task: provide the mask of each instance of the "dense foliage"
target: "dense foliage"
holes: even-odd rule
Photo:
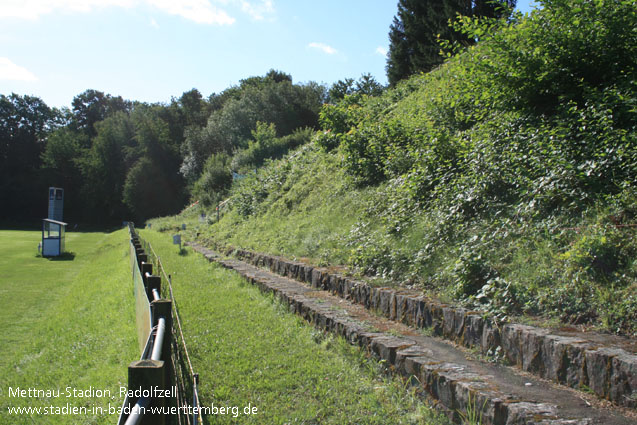
[[[317,127],[319,110],[325,98],[325,87],[313,83],[293,84],[289,75],[273,70],[263,77],[252,77],[206,100],[195,88],[166,104],[147,104],[129,101],[94,90],[88,90],[74,97],[71,110],[50,108],[38,97],[0,94],[0,200],[3,206],[0,219],[27,222],[46,216],[47,188],[53,186],[65,188],[64,219],[70,222],[109,223],[177,213],[191,196],[207,204],[218,201],[232,182],[231,164],[239,171],[260,165],[268,158],[280,157],[289,149],[309,141],[310,128]],[[263,129],[271,129],[275,133],[270,137],[263,136]],[[234,154],[239,158],[233,163],[229,160]]]
[[[59,111],[52,110],[41,99],[30,96],[20,96],[13,94],[9,96],[0,95],[0,203],[3,211],[28,211],[42,205],[46,208],[46,192],[42,190],[42,195],[38,198],[36,189],[39,185],[36,172],[41,166],[41,155],[45,148],[45,140],[46,134],[59,124],[61,117]]]
[[[390,44],[387,59],[387,74],[390,85],[394,86],[397,82],[417,73],[428,72],[443,62],[440,52],[439,40],[461,44],[467,46],[473,44],[479,39],[448,25],[449,21],[460,15],[468,18],[479,17],[493,18],[508,16],[515,6],[517,0],[399,0],[397,13],[390,28],[389,36]]]
[[[570,323],[594,325],[617,333],[637,332],[637,244],[635,236],[637,208],[637,6],[635,0],[547,0],[530,17],[514,16],[510,21],[458,17],[455,29],[483,42],[468,48],[450,42],[443,46],[454,53],[445,65],[426,75],[415,76],[376,98],[356,93],[322,109],[315,147],[308,147],[242,180],[233,187],[232,208],[220,223],[213,225],[214,237],[226,242],[293,256],[309,256],[322,262],[345,263],[368,275],[421,287],[487,310],[501,318],[523,313],[552,315]]]
[[[298,127],[316,127],[318,114],[325,97],[325,88],[312,82],[304,85],[292,84],[291,78],[271,71],[265,78],[258,77],[242,80],[238,88],[232,90],[220,108],[213,111],[204,127],[189,128],[182,148],[184,159],[180,171],[189,181],[194,182],[201,173],[205,161],[212,154],[223,152],[230,154],[235,150],[248,147],[248,142],[258,122],[273,123],[277,131],[277,136],[289,135]]]

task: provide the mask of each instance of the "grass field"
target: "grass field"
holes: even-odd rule
[[[120,385],[127,386],[127,364],[139,358],[136,339],[134,305],[128,255],[129,251],[127,231],[122,230],[112,233],[82,233],[70,232],[66,234],[66,249],[72,254],[56,260],[37,256],[37,246],[42,235],[39,231],[0,230],[0,297],[2,304],[0,311],[1,342],[0,349],[0,424],[114,424],[118,415],[108,413],[109,406],[119,408],[123,400],[119,392]],[[8,407],[25,407],[41,408],[40,414],[10,415]],[[78,414],[66,414],[60,409],[67,407],[87,408]],[[38,390],[24,396],[16,396],[10,389]],[[93,407],[102,408],[103,412],[93,412]],[[112,396],[98,393],[109,390]]]
[[[236,419],[232,413],[206,417],[207,423],[228,424],[446,424],[405,386],[400,379],[384,378],[379,364],[341,339],[326,336],[292,314],[271,296],[266,296],[233,272],[211,263],[188,248],[180,254],[169,234],[144,229],[139,235],[152,244],[173,280],[173,286],[194,368],[201,376],[200,390],[203,406],[237,407],[239,415]],[[243,415],[243,409],[249,405],[257,408],[257,415]]]

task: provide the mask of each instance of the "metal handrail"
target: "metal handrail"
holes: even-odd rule
[[[169,286],[170,299],[171,299],[175,314],[174,317],[179,331],[180,337],[183,343],[186,359],[191,373],[191,377],[195,375],[190,359],[186,345],[183,333],[179,314],[176,301],[173,294],[172,284],[172,280],[170,276],[166,273],[160,258],[155,252],[151,244],[148,245],[153,256],[157,259],[158,267],[163,275]]]
[[[140,398],[132,409],[124,425],[137,425],[140,420],[141,420],[145,413],[145,408],[149,405],[150,399],[146,397]]]
[[[148,397],[140,397],[133,407],[124,425],[136,425],[141,420],[145,413],[145,410],[151,399]],[[165,318],[161,316],[158,320],[156,335],[154,340],[152,353],[150,359],[153,360],[161,360],[161,354],[163,346],[163,342],[165,333]]]
[[[155,333],[153,344],[152,352],[150,356],[150,360],[161,360],[162,348],[163,348],[166,326],[166,318],[162,316],[157,319],[157,324],[154,329]],[[125,425],[134,425],[138,424],[146,412],[145,411],[152,399],[148,397],[140,397],[131,410],[124,424]],[[152,296],[155,301],[161,299],[160,293],[156,287],[152,291]],[[130,224],[129,227],[130,236],[138,238],[134,228]],[[143,240],[141,240],[142,244],[146,248],[150,247],[150,244]],[[144,351],[141,359],[148,358],[148,351]],[[146,277],[150,274],[146,273]]]
[[[151,356],[151,360],[161,360],[161,354],[162,350],[165,331],[165,318],[163,317],[158,318],[157,331],[155,339]]]
[[[159,273],[168,284],[168,289],[173,311],[173,323],[177,323],[176,327],[180,337],[175,339],[181,340],[181,345],[183,348],[186,360],[192,381],[193,397],[193,406],[200,406],[198,387],[199,375],[194,372],[186,344],[183,332],[177,304],[173,292],[171,276],[166,273],[160,258],[156,253],[149,242],[142,240],[145,248],[152,254],[152,258],[160,271]],[[193,409],[192,419],[194,424],[203,425],[202,417],[197,413],[197,409]],[[156,288],[152,290],[154,300],[159,299],[159,293]],[[190,423],[190,417],[186,415],[188,423]],[[153,347],[153,354],[155,351],[155,347]],[[165,322],[164,324],[164,333],[165,331]],[[178,342],[175,342],[178,346]]]

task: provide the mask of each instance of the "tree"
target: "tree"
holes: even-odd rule
[[[150,217],[166,215],[175,213],[175,199],[172,194],[179,192],[180,188],[175,186],[174,181],[171,181],[170,176],[153,161],[147,157],[143,157],[131,168],[126,177],[123,188],[122,197],[123,202],[133,213],[136,219],[144,220]],[[180,199],[179,207],[183,206]]]
[[[170,135],[170,124],[160,117],[166,108],[158,105],[140,107],[132,113],[131,117],[135,127],[135,139],[141,159],[129,170],[124,190],[124,202],[139,218],[143,218],[176,213],[182,208],[185,202],[185,183],[179,171],[181,160],[179,149],[180,139],[174,140]],[[133,200],[130,189],[127,196],[126,185],[130,185],[132,180],[136,186],[139,182],[147,193],[142,195],[143,201]],[[141,175],[144,171],[148,175]],[[132,172],[134,177],[130,177]]]
[[[383,93],[384,88],[381,84],[377,82],[375,78],[371,74],[367,73],[362,75],[356,83],[355,89],[358,93],[370,96],[378,96]]]
[[[36,97],[11,94],[10,96],[0,95],[0,202],[3,216],[22,219],[39,217],[46,213],[46,193],[47,183],[40,181],[41,156],[44,151],[48,134],[57,127],[60,115],[59,111],[49,108],[41,99]]]
[[[394,86],[398,81],[418,72],[428,72],[443,62],[443,58],[440,54],[439,38],[468,45],[476,43],[464,34],[453,30],[449,25],[449,20],[455,18],[458,13],[465,16],[503,17],[507,16],[515,6],[516,0],[445,0],[398,0],[398,12],[394,19],[389,32],[390,45],[387,60],[386,70],[390,85]]]
[[[369,96],[378,96],[383,92],[384,88],[371,74],[367,73],[362,75],[356,82],[353,78],[348,78],[335,82],[328,91],[328,99],[330,103],[334,104],[348,96],[356,93]]]
[[[49,186],[63,187],[65,191],[64,212],[65,220],[79,221],[83,218],[82,214],[86,207],[86,203],[81,193],[82,183],[82,177],[80,165],[81,159],[87,152],[88,136],[83,133],[74,131],[68,126],[59,129],[52,133],[48,138],[45,150],[42,155],[42,175]]]
[[[354,86],[355,82],[353,78],[345,78],[344,80],[340,80],[334,83],[330,88],[328,92],[328,98],[330,103],[335,103],[349,95],[351,95],[354,91]]]
[[[318,124],[318,113],[325,99],[325,88],[315,83],[301,84],[293,84],[290,77],[278,71],[271,71],[264,77],[252,77],[242,80],[239,88],[233,87],[229,89],[231,94],[222,93],[213,100],[215,107],[209,118],[206,126],[202,128],[192,127],[188,128],[182,150],[183,161],[181,167],[181,172],[192,185],[202,173],[205,161],[213,154],[223,152],[230,154],[235,150],[247,147],[252,133],[259,121],[273,123],[276,128],[278,137],[290,134],[297,128],[308,127],[316,128]],[[223,99],[222,103],[217,102]]]
[[[189,91],[183,93],[179,99],[178,104],[184,116],[185,126],[190,126],[195,125],[201,127],[205,125],[210,112],[208,105],[203,99],[201,93],[196,89],[194,88]]]
[[[222,152],[210,156],[207,160],[203,168],[203,172],[201,176],[194,185],[193,196],[205,206],[211,206],[221,201],[231,185],[233,180],[232,172],[230,167],[231,159],[228,154]]]
[[[91,138],[96,136],[97,132],[95,128],[95,124],[101,121],[119,111],[128,112],[132,107],[131,102],[125,100],[119,96],[115,97],[96,90],[90,89],[74,97],[72,102],[73,110],[73,120],[76,129],[82,131]]]
[[[108,221],[125,219],[127,211],[122,202],[122,193],[129,162],[134,159],[131,153],[135,146],[135,126],[127,113],[119,112],[95,125],[96,133],[91,147],[79,162],[83,178],[83,184],[82,193],[87,207],[86,216],[91,216],[91,221],[100,223]]]

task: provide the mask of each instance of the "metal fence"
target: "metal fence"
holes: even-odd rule
[[[187,403],[187,400],[192,400],[192,406],[197,408],[193,409],[193,414],[186,417],[183,422],[180,420],[179,424],[194,424],[198,425],[203,423],[201,417],[198,413],[200,406],[198,391],[199,375],[194,372],[184,337],[177,303],[173,292],[171,276],[166,271],[160,259],[149,242],[143,241],[142,243],[147,247],[152,264],[162,277],[172,303],[173,313],[172,341],[174,345],[172,352],[176,355],[173,358],[173,368],[182,403]]]
[[[152,424],[168,425],[202,425],[198,390],[198,375],[194,373],[184,338],[177,304],[173,294],[171,277],[166,272],[161,262],[150,244],[139,237],[132,223],[129,223],[131,267],[136,303],[136,317],[141,356],[139,361],[130,364],[128,370],[128,394],[123,403],[118,425]],[[153,397],[153,388],[159,389],[170,396]],[[150,405],[155,408],[154,414],[148,414]]]

